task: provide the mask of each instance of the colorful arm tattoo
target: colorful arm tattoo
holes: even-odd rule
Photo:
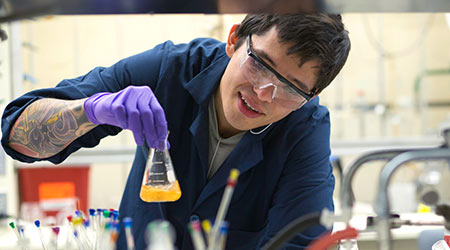
[[[9,146],[15,150],[30,157],[39,158],[48,158],[60,152],[68,145],[76,139],[85,134],[97,125],[90,122],[85,114],[83,106],[84,100],[72,100],[74,101],[51,99],[42,99],[34,102],[24,110],[15,123],[9,135]]]

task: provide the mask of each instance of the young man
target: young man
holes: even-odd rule
[[[170,41],[159,45],[148,51],[123,60],[108,68],[96,68],[84,76],[63,81],[54,88],[33,91],[11,102],[6,109],[2,121],[2,145],[13,158],[25,162],[47,160],[57,164],[81,147],[94,147],[105,136],[118,134],[123,128],[132,130],[138,145],[135,158],[122,199],[120,210],[120,217],[131,216],[134,220],[134,234],[138,249],[144,249],[146,225],[153,220],[163,218],[170,221],[176,229],[176,244],[179,249],[192,249],[192,244],[186,227],[190,220],[214,219],[231,169],[238,168],[241,172],[226,218],[230,225],[227,243],[227,249],[254,249],[262,246],[289,222],[301,216],[327,208],[333,210],[332,194],[334,187],[334,179],[329,161],[330,150],[329,145],[330,127],[327,109],[319,105],[317,96],[336,76],[346,61],[351,45],[340,16],[323,14],[287,15],[254,14],[246,17],[241,24],[232,26],[226,44],[212,39],[196,39],[187,44],[174,45]],[[181,199],[172,203],[145,203],[138,197],[149,147],[160,147],[169,129],[170,154],[182,191]],[[285,246],[290,249],[302,248],[325,230],[321,226],[302,233]],[[118,249],[126,249],[122,232],[118,241]]]

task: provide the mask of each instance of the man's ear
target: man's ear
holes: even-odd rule
[[[237,37],[236,33],[238,28],[240,27],[240,24],[234,24],[231,28],[228,37],[226,47],[226,51],[227,55],[231,58],[235,51],[235,45],[239,37]]]

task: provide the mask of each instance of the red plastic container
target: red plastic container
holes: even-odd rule
[[[31,168],[23,168],[19,169],[19,179],[20,201],[23,202],[39,202],[40,206],[44,208],[44,211],[47,216],[54,215],[58,212],[58,207],[69,200],[77,200],[77,208],[87,214],[88,202],[89,174],[89,166],[66,166],[62,167],[52,166],[53,167]]]

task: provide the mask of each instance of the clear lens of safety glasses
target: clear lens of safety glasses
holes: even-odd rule
[[[297,109],[304,105],[307,102],[305,98],[296,92],[296,91],[286,84],[282,82],[269,70],[265,66],[258,62],[252,57],[245,53],[240,65],[242,73],[247,80],[253,84],[253,86],[259,89],[263,89],[269,87],[269,86],[273,87],[272,94],[272,99],[284,107],[292,109]]]

